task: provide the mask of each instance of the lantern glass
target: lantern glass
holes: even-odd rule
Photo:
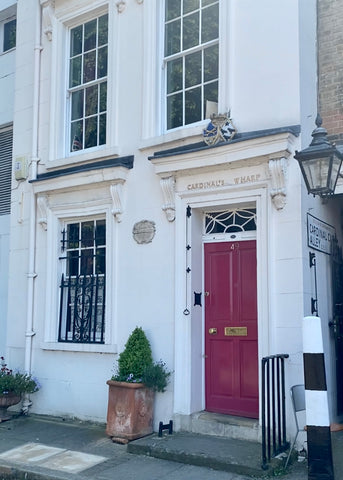
[[[301,164],[307,188],[309,193],[323,195],[330,195],[334,192],[342,160],[334,154],[327,156],[321,156],[309,159],[302,159]]]

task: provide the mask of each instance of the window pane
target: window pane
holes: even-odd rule
[[[107,75],[107,51],[108,51],[107,47],[102,47],[104,48],[99,49],[98,54],[98,69],[97,78],[101,78]]]
[[[90,81],[95,80],[95,63],[96,55],[95,50],[84,55],[84,66],[83,79],[83,83],[86,83]]]
[[[77,251],[69,251],[67,254],[67,270],[66,272],[67,276],[78,276],[79,272],[79,252]]]
[[[186,14],[199,8],[199,0],[184,0],[183,7],[183,14]]]
[[[182,89],[182,66],[183,62],[182,58],[176,60],[168,62],[167,67],[167,93],[170,93],[175,92],[181,89]]]
[[[105,220],[98,220],[96,223],[95,238],[95,242],[97,246],[106,244],[106,225]]]
[[[190,124],[201,120],[201,88],[200,87],[185,92],[185,124]]]
[[[166,21],[168,21],[180,16],[181,14],[181,0],[166,0],[165,5],[165,15]]]
[[[97,145],[97,117],[92,117],[85,120],[85,148],[89,148]]]
[[[72,105],[71,116],[72,120],[74,120],[79,119],[83,117],[83,95],[84,91],[83,90],[79,90],[77,91],[72,93]]]
[[[180,52],[181,48],[180,42],[181,38],[181,23],[180,19],[170,23],[166,25],[165,36],[165,56],[167,56]]]
[[[95,273],[98,274],[105,274],[105,248],[98,248],[96,251],[96,266]]]
[[[202,0],[202,7],[207,6],[211,4],[216,3],[219,1],[217,0]]]
[[[104,82],[100,84],[100,112],[106,111],[107,109],[107,82]]]
[[[108,15],[105,15],[99,18],[98,29],[98,46],[100,46],[108,43]]]
[[[94,261],[93,254],[93,249],[87,249],[81,251],[81,267],[80,274],[83,275],[92,275],[93,273],[93,259]]]
[[[106,143],[106,114],[102,114],[99,118],[99,145],[102,145]]]
[[[203,44],[204,43],[219,37],[219,8],[218,4],[213,5],[207,8],[203,9],[202,18],[202,36],[201,40]]]
[[[96,47],[96,34],[97,20],[95,19],[84,25],[84,52],[86,52]]]
[[[93,246],[94,242],[94,224],[93,220],[88,222],[82,222],[81,227],[81,247],[86,247]]]
[[[85,115],[88,116],[98,113],[98,85],[95,85],[90,87],[86,88],[86,110]]]
[[[82,58],[83,57],[79,56],[70,60],[70,76],[69,87],[73,87],[77,86],[81,84],[81,64]]]
[[[3,50],[4,52],[13,48],[16,46],[16,19],[14,19],[4,24],[4,37]]]
[[[67,238],[68,240],[67,244],[67,248],[78,248],[79,244],[79,224],[68,224],[67,229]]]
[[[201,59],[202,55],[201,51],[192,54],[185,57],[185,86],[186,88],[197,85],[201,83]]]
[[[217,104],[218,100],[218,81],[216,81],[211,83],[204,86],[204,111],[205,109],[203,116],[205,119],[206,115],[206,101],[216,102]]]
[[[71,57],[82,53],[82,25],[79,26],[71,30],[70,54]]]
[[[218,45],[214,45],[214,46],[208,48],[204,50],[204,81],[206,82],[218,78],[218,62],[219,52]]]
[[[167,128],[170,129],[178,127],[182,125],[183,123],[182,106],[183,108],[182,97],[182,93],[178,93],[180,94],[173,95],[167,98]]]
[[[71,151],[75,151],[101,145],[106,142],[106,126],[107,96],[107,84],[104,80],[108,72],[108,16],[107,14],[70,30],[70,45],[71,55],[75,55],[70,60],[70,76],[69,80],[70,96],[70,131],[71,137],[70,144]],[[98,116],[101,111],[103,116]],[[78,92],[74,91],[77,87]]]
[[[82,149],[83,147],[83,123],[81,119],[80,121],[72,122],[71,125],[71,150],[69,151],[77,151]]]
[[[184,17],[183,26],[183,50],[186,50],[199,44],[199,12]]]

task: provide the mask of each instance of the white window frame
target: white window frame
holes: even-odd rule
[[[53,31],[51,50],[51,96],[49,138],[49,161],[46,168],[53,168],[91,160],[97,158],[104,158],[118,153],[119,149],[117,145],[117,101],[115,92],[117,83],[115,76],[119,72],[116,64],[117,58],[116,54],[118,37],[117,16],[114,12],[115,7],[112,1],[95,0],[91,6],[82,8],[74,6],[65,13],[65,9],[55,10],[56,20]],[[69,75],[69,45],[71,28],[108,13],[108,60],[107,83],[107,129],[106,144],[70,153],[69,136],[69,101],[68,97]]]
[[[164,75],[163,69],[164,65],[164,0],[152,0],[145,3],[144,14],[143,60],[145,67],[143,74],[143,100],[142,137],[142,148],[199,135],[208,123],[208,118],[195,124],[187,125],[168,131],[164,122]],[[231,0],[219,0],[219,78],[218,111],[222,113],[231,110],[232,79],[229,73],[233,59],[231,54],[232,46],[230,39],[234,24],[234,11]],[[151,52],[157,52],[153,56]]]
[[[60,255],[59,259],[61,263],[61,271],[64,276],[64,282],[77,277],[82,277],[84,281],[96,275],[95,269],[94,268],[96,264],[96,257],[94,253],[95,244],[93,239],[93,246],[82,246],[81,237],[80,239],[81,231],[79,232],[78,247],[70,248],[68,245],[68,225],[75,224],[81,224],[89,221],[94,223],[100,220],[104,220],[106,226],[106,218],[103,216],[93,216],[80,219],[80,218],[64,221],[61,229],[62,235],[60,241],[65,243],[60,245]],[[63,302],[63,306],[61,301],[62,289],[61,281],[60,284],[59,321],[59,330],[58,341],[62,343],[66,342],[77,344],[82,342],[73,341],[69,331],[64,340],[60,340],[60,335],[64,337],[66,331],[67,321],[68,301],[66,294],[68,290],[64,288]],[[82,264],[82,252],[87,251],[93,250],[93,272],[88,274],[81,273],[80,268]],[[106,335],[106,278],[107,256],[107,252],[106,237],[105,240],[105,244],[100,247],[105,250],[105,269],[103,273],[99,275],[100,279],[102,276],[105,280],[104,298],[102,302],[97,302],[97,305],[100,305],[104,315],[104,332]],[[78,274],[68,273],[68,251],[78,251]],[[97,315],[95,319],[92,314],[89,321],[97,323]],[[84,343],[95,344],[99,344],[100,342],[93,341],[84,342]],[[75,312],[73,308],[70,309],[73,311],[73,318],[72,325],[75,321]],[[92,302],[92,310],[94,305]]]
[[[14,5],[2,11],[0,11],[0,54],[6,54],[15,50],[16,49],[16,45],[10,49],[4,50],[4,25],[14,20],[16,20],[16,5]]]
[[[186,49],[181,48],[179,52],[168,55],[165,54],[165,40],[163,42],[163,69],[162,106],[164,129],[168,132],[191,125],[197,125],[202,123],[206,119],[202,119],[191,123],[186,123],[186,107],[185,109],[187,91],[194,90],[195,86],[189,87],[188,88],[183,84],[179,92],[182,96],[182,125],[175,127],[168,128],[167,125],[168,121],[167,114],[167,110],[168,96],[175,96],[175,93],[168,94],[167,89],[167,67],[168,63],[177,60],[181,60],[183,64],[185,60],[189,55],[196,53],[203,53],[208,48],[217,45],[219,50],[219,31],[218,33],[218,40],[217,38],[201,44],[199,38],[199,44],[190,48]],[[208,8],[207,6],[198,10],[199,14],[199,35],[201,28],[201,17],[203,13]],[[206,83],[214,83],[212,82],[205,82],[203,78],[198,86],[202,92],[205,87]],[[164,15],[163,21],[164,31],[163,37],[165,39],[166,25],[170,22],[167,22]],[[187,14],[185,15],[181,15],[181,26],[186,18],[192,14]],[[219,87],[219,57],[218,59],[218,89]],[[201,117],[203,114],[203,108],[202,101],[200,106],[201,110]],[[218,10],[220,7],[219,0],[211,0],[218,3]],[[183,68],[182,77],[184,81],[185,69]],[[202,67],[201,73],[202,78],[203,76],[204,71]],[[182,32],[181,30],[180,35],[182,44]],[[203,100],[203,91],[201,94],[201,100]],[[218,25],[219,23],[219,17],[218,19]]]
[[[46,283],[46,303],[44,339],[40,347],[45,350],[55,350],[106,353],[117,353],[117,347],[115,343],[114,319],[116,315],[114,306],[115,298],[115,288],[114,281],[116,277],[115,273],[115,252],[117,247],[115,243],[115,222],[111,210],[111,205],[100,205],[96,202],[86,202],[81,207],[74,204],[61,206],[51,205],[47,213],[47,241],[46,264],[48,273]],[[65,223],[84,221],[96,218],[104,218],[106,222],[106,297],[105,320],[105,344],[85,343],[72,343],[58,342],[60,295],[59,289],[60,281],[64,266],[60,259],[61,253],[61,232]]]
[[[102,83],[106,83],[106,90],[108,90],[108,53],[107,56],[107,73],[105,77],[95,79],[91,82],[85,84],[82,79],[81,82],[77,87],[70,86],[70,61],[71,59],[70,52],[71,34],[72,28],[85,25],[88,21],[80,23],[74,27],[68,29],[68,40],[67,44],[68,60],[67,74],[68,82],[66,86],[67,96],[67,122],[68,130],[66,133],[66,145],[67,149],[66,154],[70,155],[76,155],[82,152],[86,152],[101,148],[107,144],[98,144],[99,138],[99,130],[97,134],[97,145],[88,148],[84,147],[77,151],[72,151],[71,146],[72,141],[71,134],[71,128],[72,120],[71,116],[72,104],[72,96],[75,91],[83,91],[84,96],[88,87],[97,86]],[[84,111],[81,119],[83,123],[86,123],[86,111]],[[107,116],[108,112],[107,105],[107,97],[106,100],[106,134],[107,132]],[[100,49],[99,49],[98,44],[95,49],[96,57]],[[83,132],[83,138],[79,139],[82,141],[85,136],[85,125],[84,125]],[[100,117],[100,113],[97,109],[97,114],[91,117]],[[99,19],[103,15],[95,16],[93,20]],[[107,47],[107,51],[110,38],[108,36]],[[84,52],[80,52],[83,59],[84,59]],[[86,102],[84,98],[83,103],[86,108]],[[98,103],[99,105],[99,98]]]

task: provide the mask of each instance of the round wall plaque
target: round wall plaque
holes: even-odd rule
[[[155,235],[156,230],[155,223],[156,222],[145,220],[144,220],[134,224],[133,229],[133,237],[135,241],[139,244],[144,244],[151,243]]]

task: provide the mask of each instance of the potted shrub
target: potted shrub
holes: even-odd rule
[[[10,419],[11,417],[7,412],[8,407],[18,404],[24,394],[29,394],[38,391],[39,387],[37,380],[32,377],[32,375],[18,371],[14,371],[8,368],[4,358],[2,355],[0,358],[1,363],[0,376],[0,422]]]
[[[164,392],[171,373],[166,368],[163,361],[153,362],[151,346],[144,332],[141,327],[136,327],[129,337],[124,350],[119,354],[117,371],[108,382],[109,390],[106,433],[114,440],[122,443],[151,434],[153,430],[153,412],[154,392]]]

